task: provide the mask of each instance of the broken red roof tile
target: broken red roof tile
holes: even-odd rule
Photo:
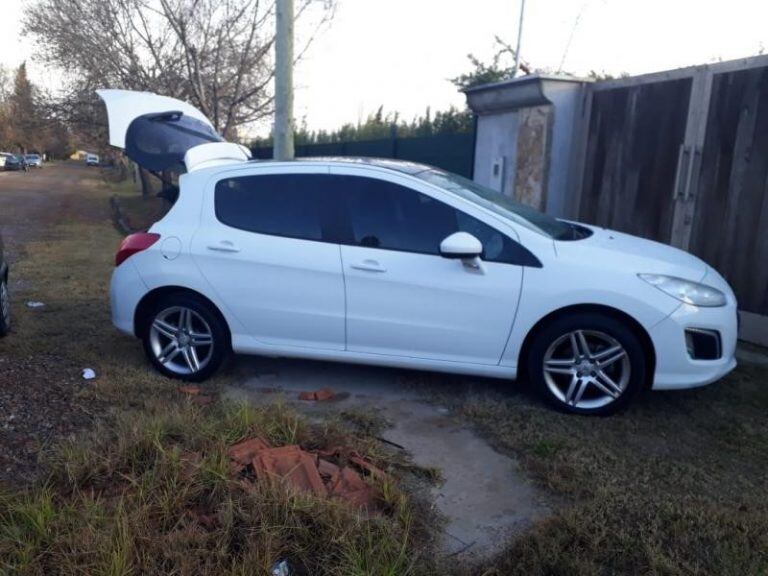
[[[251,463],[258,478],[267,478],[284,480],[295,489],[313,493],[319,496],[325,496],[327,492],[312,456],[296,445],[265,449],[258,452]]]
[[[349,460],[350,462],[366,472],[372,477],[377,479],[386,477],[386,473],[382,470],[366,460],[362,457],[356,454],[350,455]]]
[[[378,491],[362,478],[361,471],[375,479],[386,478],[386,473],[353,450],[338,445],[328,449],[308,452],[295,445],[291,445],[272,448],[264,439],[256,437],[240,442],[229,448],[228,455],[232,460],[234,472],[239,472],[249,463],[259,480],[279,480],[299,491],[307,492],[320,496],[329,496],[341,499],[359,508],[374,511]],[[326,458],[338,459],[348,461],[358,469],[340,466]],[[239,481],[248,492],[255,488],[250,480],[244,478]]]
[[[327,480],[332,479],[339,473],[340,469],[337,465],[332,463],[327,460],[318,457],[317,462],[317,469],[323,480]]]
[[[196,385],[187,385],[178,387],[178,391],[183,394],[193,396],[201,394],[201,388]]]
[[[332,389],[328,388],[323,388],[318,390],[310,392],[301,392],[299,395],[299,399],[305,401],[326,401],[330,400],[335,397],[335,393]]]
[[[373,488],[363,480],[357,472],[350,468],[342,468],[337,475],[334,476],[329,484],[329,492],[332,497],[340,498],[360,508],[367,508],[372,509],[375,501]]]
[[[267,441],[260,437],[256,437],[238,443],[230,447],[227,451],[228,456],[238,464],[242,466],[246,466],[251,463],[256,454],[260,451],[271,447]]]

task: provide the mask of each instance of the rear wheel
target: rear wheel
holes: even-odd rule
[[[0,337],[6,336],[10,328],[10,323],[11,319],[10,314],[10,297],[6,278],[0,278]]]
[[[612,413],[626,406],[640,389],[645,379],[646,359],[641,343],[632,330],[619,320],[610,316],[598,314],[574,314],[556,319],[537,334],[531,346],[528,359],[528,367],[531,380],[542,395],[558,409],[571,413],[603,415]]]
[[[197,382],[207,379],[218,369],[228,352],[227,331],[220,317],[207,302],[192,295],[182,293],[164,298],[153,307],[145,323],[142,338],[146,355],[152,363],[160,372],[168,377]]]

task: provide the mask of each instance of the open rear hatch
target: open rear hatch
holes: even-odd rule
[[[96,91],[106,104],[109,127],[109,140],[111,145],[124,150],[127,156],[143,168],[155,173],[169,170],[180,173],[216,163],[226,163],[246,161],[250,158],[250,152],[243,146],[227,142],[217,133],[209,119],[196,108],[180,100],[145,92],[106,89]]]

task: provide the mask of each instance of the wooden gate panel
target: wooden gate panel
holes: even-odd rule
[[[663,242],[670,242],[673,214],[673,194],[675,188],[679,148],[684,141],[691,93],[692,79],[684,78],[594,91],[593,95],[587,144],[580,213],[580,220]]]
[[[711,97],[699,179],[697,205],[693,228],[690,250],[719,270],[734,288],[741,309],[768,316],[768,68],[763,67],[718,74],[713,76]]]

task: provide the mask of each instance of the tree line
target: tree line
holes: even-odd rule
[[[462,109],[452,106],[447,110],[433,113],[428,106],[424,114],[407,121],[396,111],[385,112],[382,104],[378,110],[357,123],[347,123],[334,130],[309,130],[305,120],[295,129],[295,144],[306,145],[383,139],[397,137],[402,138],[448,134],[466,133],[472,130],[473,120],[471,111],[466,108]],[[265,147],[272,146],[272,137],[253,138],[250,147]]]
[[[44,154],[48,157],[59,158],[68,156],[73,150],[73,140],[72,135],[65,121],[59,117],[50,105],[51,98],[28,79],[26,63],[23,63],[13,71],[0,65],[0,150],[4,152],[17,153],[35,153]]]

